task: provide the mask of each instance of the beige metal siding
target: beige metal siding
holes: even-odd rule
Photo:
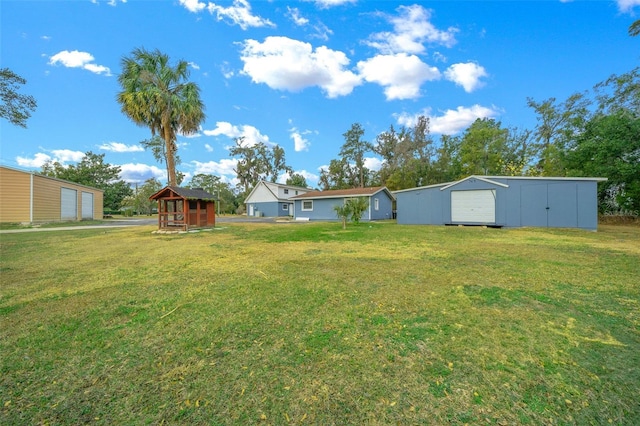
[[[99,220],[103,219],[103,211],[104,213],[103,205],[103,201],[104,195],[102,191],[91,191],[94,195],[93,199],[94,205],[93,210],[94,220]]]
[[[30,222],[30,174],[2,167],[0,167],[0,222]]]
[[[34,175],[33,196],[34,211],[33,222],[61,221],[61,187],[68,187],[63,182],[55,180],[42,176]]]
[[[102,205],[104,201],[104,192],[96,190],[91,191],[86,188],[85,187],[84,191],[91,192],[93,195],[93,220],[102,220],[102,216],[104,211],[104,206]]]
[[[93,194],[93,219],[103,219],[103,191],[93,188],[28,172],[0,166],[0,222],[48,222],[61,220],[61,188],[66,188],[76,190],[78,198],[76,219],[81,219],[82,198],[82,192],[89,192]],[[32,211],[32,218],[29,217]]]
[[[57,221],[61,220],[61,188],[65,188],[75,190],[77,194],[77,203],[76,220],[82,219],[82,192],[89,192],[93,194],[93,219],[98,220],[103,218],[103,192],[80,185],[36,175],[34,175],[34,221]]]

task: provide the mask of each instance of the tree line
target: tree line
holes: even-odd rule
[[[420,116],[413,126],[391,127],[370,141],[364,139],[365,129],[357,122],[343,134],[344,142],[338,154],[320,174],[318,185],[323,190],[383,185],[395,190],[453,181],[472,174],[518,176],[582,176],[605,177],[609,180],[599,185],[599,197],[601,213],[640,214],[640,67],[624,74],[612,76],[590,90],[574,94],[564,100],[552,98],[541,101],[529,98],[526,103],[534,112],[537,122],[534,129],[511,128],[492,118],[477,119],[460,135],[442,135],[437,139],[431,134],[429,118]],[[196,133],[205,118],[199,87],[189,80],[188,62],[182,60],[171,66],[168,56],[156,50],[135,49],[131,55],[122,58],[122,72],[118,78],[121,88],[117,96],[122,112],[136,124],[151,129],[151,138],[141,142],[167,170],[167,179],[170,186],[180,185],[185,176],[175,169],[180,160],[177,151],[177,136]],[[236,189],[212,175],[195,175],[188,186],[203,188],[220,195],[229,213],[242,206],[242,201],[261,179],[275,182],[283,175],[290,175],[287,184],[307,187],[306,180],[287,164],[283,147],[261,143],[250,144],[242,138],[237,138],[229,154],[238,160],[235,170],[239,184]],[[116,210],[124,203],[141,207],[141,201],[132,201],[143,189],[148,192],[160,183],[151,179],[135,191],[119,178],[120,168],[103,163],[104,156],[88,152],[76,166],[65,166],[51,161],[42,167],[43,174],[96,187],[105,190],[105,208]],[[18,94],[17,87],[27,82],[7,68],[0,70],[1,115],[12,123],[23,127],[37,105],[32,96]],[[383,162],[378,171],[366,167],[367,155],[377,155]],[[640,32],[637,20],[628,30],[633,37]]]
[[[372,142],[363,140],[364,128],[357,122],[343,135],[344,143],[338,155],[321,173],[319,184],[323,190],[384,185],[392,191],[452,181],[471,175],[510,176],[607,177],[609,181],[599,184],[598,194],[602,213],[640,214],[640,67],[627,73],[613,76],[595,86],[592,90],[574,94],[562,102],[553,97],[539,102],[529,97],[527,104],[535,113],[537,122],[535,128],[522,130],[503,126],[500,121],[490,118],[477,119],[460,136],[441,135],[437,141],[430,132],[428,117],[419,117],[414,126],[396,128],[392,125]],[[379,170],[367,169],[364,159],[367,154],[380,156],[383,164]]]

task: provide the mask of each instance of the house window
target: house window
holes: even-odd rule
[[[289,194],[289,190],[288,189],[284,189],[284,194]]]
[[[378,211],[379,209],[379,200],[380,199],[376,198],[374,200],[374,210]]]
[[[302,201],[302,211],[312,211],[313,209],[313,201]]]
[[[283,204],[282,206],[282,210],[284,211],[288,211],[288,204]]]
[[[298,195],[298,191],[296,189],[295,194],[296,195]]]

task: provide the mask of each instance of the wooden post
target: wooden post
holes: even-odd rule
[[[206,203],[206,210],[207,216],[206,223],[207,221],[207,226],[215,226],[215,203],[216,202],[212,201]]]

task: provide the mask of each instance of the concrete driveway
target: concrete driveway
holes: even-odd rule
[[[110,219],[99,225],[88,225],[66,226],[46,228],[37,227],[20,229],[0,230],[0,234],[5,234],[29,232],[41,232],[67,230],[96,229],[106,229],[111,228],[155,225],[159,222],[157,218],[145,218],[141,219]],[[279,223],[276,218],[264,217],[234,216],[221,216],[216,218],[216,224],[227,223]],[[294,223],[292,222],[284,221],[284,223]]]

